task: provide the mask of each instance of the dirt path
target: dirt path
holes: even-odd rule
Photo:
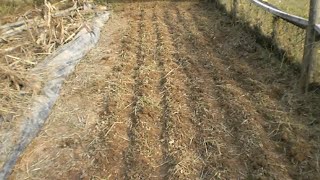
[[[302,178],[311,179],[319,177],[319,124],[313,117],[320,115],[309,109],[307,103],[320,103],[319,96],[307,97],[303,100],[293,98],[292,81],[297,75],[287,65],[283,65],[268,52],[255,43],[254,38],[244,31],[241,26],[232,24],[231,20],[220,12],[211,4],[191,2],[148,2],[113,4],[113,17],[105,28],[98,46],[80,63],[75,72],[67,81],[47,124],[39,135],[29,146],[14,169],[10,179],[175,179],[291,179]]]

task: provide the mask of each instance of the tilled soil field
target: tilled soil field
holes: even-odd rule
[[[29,146],[15,167],[9,179],[315,179],[320,176],[319,159],[319,112],[314,108],[320,101],[316,93],[300,96],[294,94],[294,83],[298,76],[289,66],[275,58],[272,54],[257,44],[254,37],[248,33],[209,3],[189,2],[156,2],[113,4],[113,16],[104,29],[98,47],[91,51],[64,85],[61,96],[53,110],[46,125],[38,136]]]

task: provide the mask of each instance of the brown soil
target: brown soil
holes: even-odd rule
[[[319,95],[312,93],[302,96],[294,94],[294,83],[298,76],[288,65],[283,64],[268,51],[258,45],[253,36],[244,31],[240,25],[236,25],[211,4],[192,2],[147,2],[113,4],[113,16],[104,29],[98,47],[90,52],[66,83],[46,125],[38,136],[29,146],[15,167],[9,179],[205,179],[315,179],[320,176],[319,161],[319,118],[320,114],[316,105],[320,103]]]

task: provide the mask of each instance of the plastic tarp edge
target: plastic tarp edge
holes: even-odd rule
[[[99,39],[101,29],[109,18],[110,14],[109,12],[104,12],[93,19],[92,26],[90,30],[87,28],[83,28],[72,41],[58,48],[53,54],[49,56],[41,63],[36,66],[31,72],[35,74],[40,73],[44,73],[48,74],[48,79],[45,84],[41,95],[34,97],[32,107],[31,105],[30,113],[24,117],[24,123],[21,128],[20,138],[17,144],[15,144],[13,152],[8,157],[2,168],[0,170],[0,180],[5,179],[8,177],[21,154],[27,146],[38,133],[44,124],[51,110],[59,95],[61,87],[66,77],[71,73],[72,73],[76,65],[84,57],[87,52],[95,46]]]

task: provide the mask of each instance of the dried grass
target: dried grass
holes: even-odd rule
[[[5,119],[21,113],[28,105],[32,96],[38,94],[40,91],[43,78],[40,74],[32,74],[30,70],[43,60],[45,56],[49,55],[58,47],[69,42],[85,24],[85,19],[93,15],[92,5],[89,4],[88,1],[78,1],[74,3],[71,1],[62,1],[52,4],[48,1],[44,1],[44,5],[37,7],[40,9],[30,9],[18,18],[17,23],[11,23],[0,26],[0,118]]]
[[[136,68],[137,54],[139,46],[138,19],[140,8],[136,5],[121,5],[121,17],[131,22],[119,22],[119,17],[111,20],[111,24],[104,33],[109,33],[97,48],[90,53],[85,61],[81,63],[62,91],[62,97],[57,103],[47,125],[25,153],[16,167],[18,177],[29,176],[33,178],[48,178],[60,179],[76,177],[93,178],[100,178],[107,174],[111,180],[121,176],[123,171],[128,171],[130,177],[137,179],[148,179],[158,177],[155,169],[160,168],[169,174],[163,179],[234,179],[238,178],[265,179],[286,179],[304,177],[315,177],[319,171],[319,143],[318,112],[319,96],[311,93],[306,97],[298,97],[292,89],[291,79],[297,75],[285,63],[280,67],[279,61],[263,49],[257,48],[258,54],[254,52],[240,56],[243,51],[238,47],[244,47],[246,51],[251,51],[251,45],[257,46],[253,39],[236,25],[230,26],[230,21],[224,16],[220,16],[216,10],[211,12],[194,3],[181,8],[182,3],[177,7],[185,13],[183,18],[188,19],[189,32],[178,22],[170,4],[163,4],[156,13],[159,18],[158,22],[145,21],[143,39],[140,45],[144,52],[145,58],[141,67]],[[154,55],[148,47],[155,47],[155,35],[150,34],[152,23],[159,23],[159,45],[160,53]],[[177,54],[181,57],[191,56],[186,65],[176,63],[179,59]],[[150,61],[153,57],[163,62],[163,70]],[[162,24],[168,13],[174,14],[167,20],[172,27]],[[121,23],[129,26],[122,35],[119,30]],[[137,82],[141,84],[142,95],[133,88]],[[192,45],[195,40],[194,51],[187,51],[186,45]],[[163,159],[158,161],[160,155],[155,153],[163,148]],[[130,120],[134,114],[139,119],[137,124]],[[150,5],[144,7],[149,15],[151,10]],[[137,68],[141,74],[136,76],[132,75]],[[158,93],[159,83],[166,79]],[[170,34],[169,27],[177,30]],[[184,68],[191,76],[184,74]],[[196,15],[195,21],[189,16]],[[136,111],[137,106],[144,111]],[[175,50],[176,43],[181,47]],[[214,37],[215,41],[208,41]],[[158,132],[160,128],[165,132]],[[164,115],[160,117],[161,110]],[[124,162],[136,162],[132,164]]]

